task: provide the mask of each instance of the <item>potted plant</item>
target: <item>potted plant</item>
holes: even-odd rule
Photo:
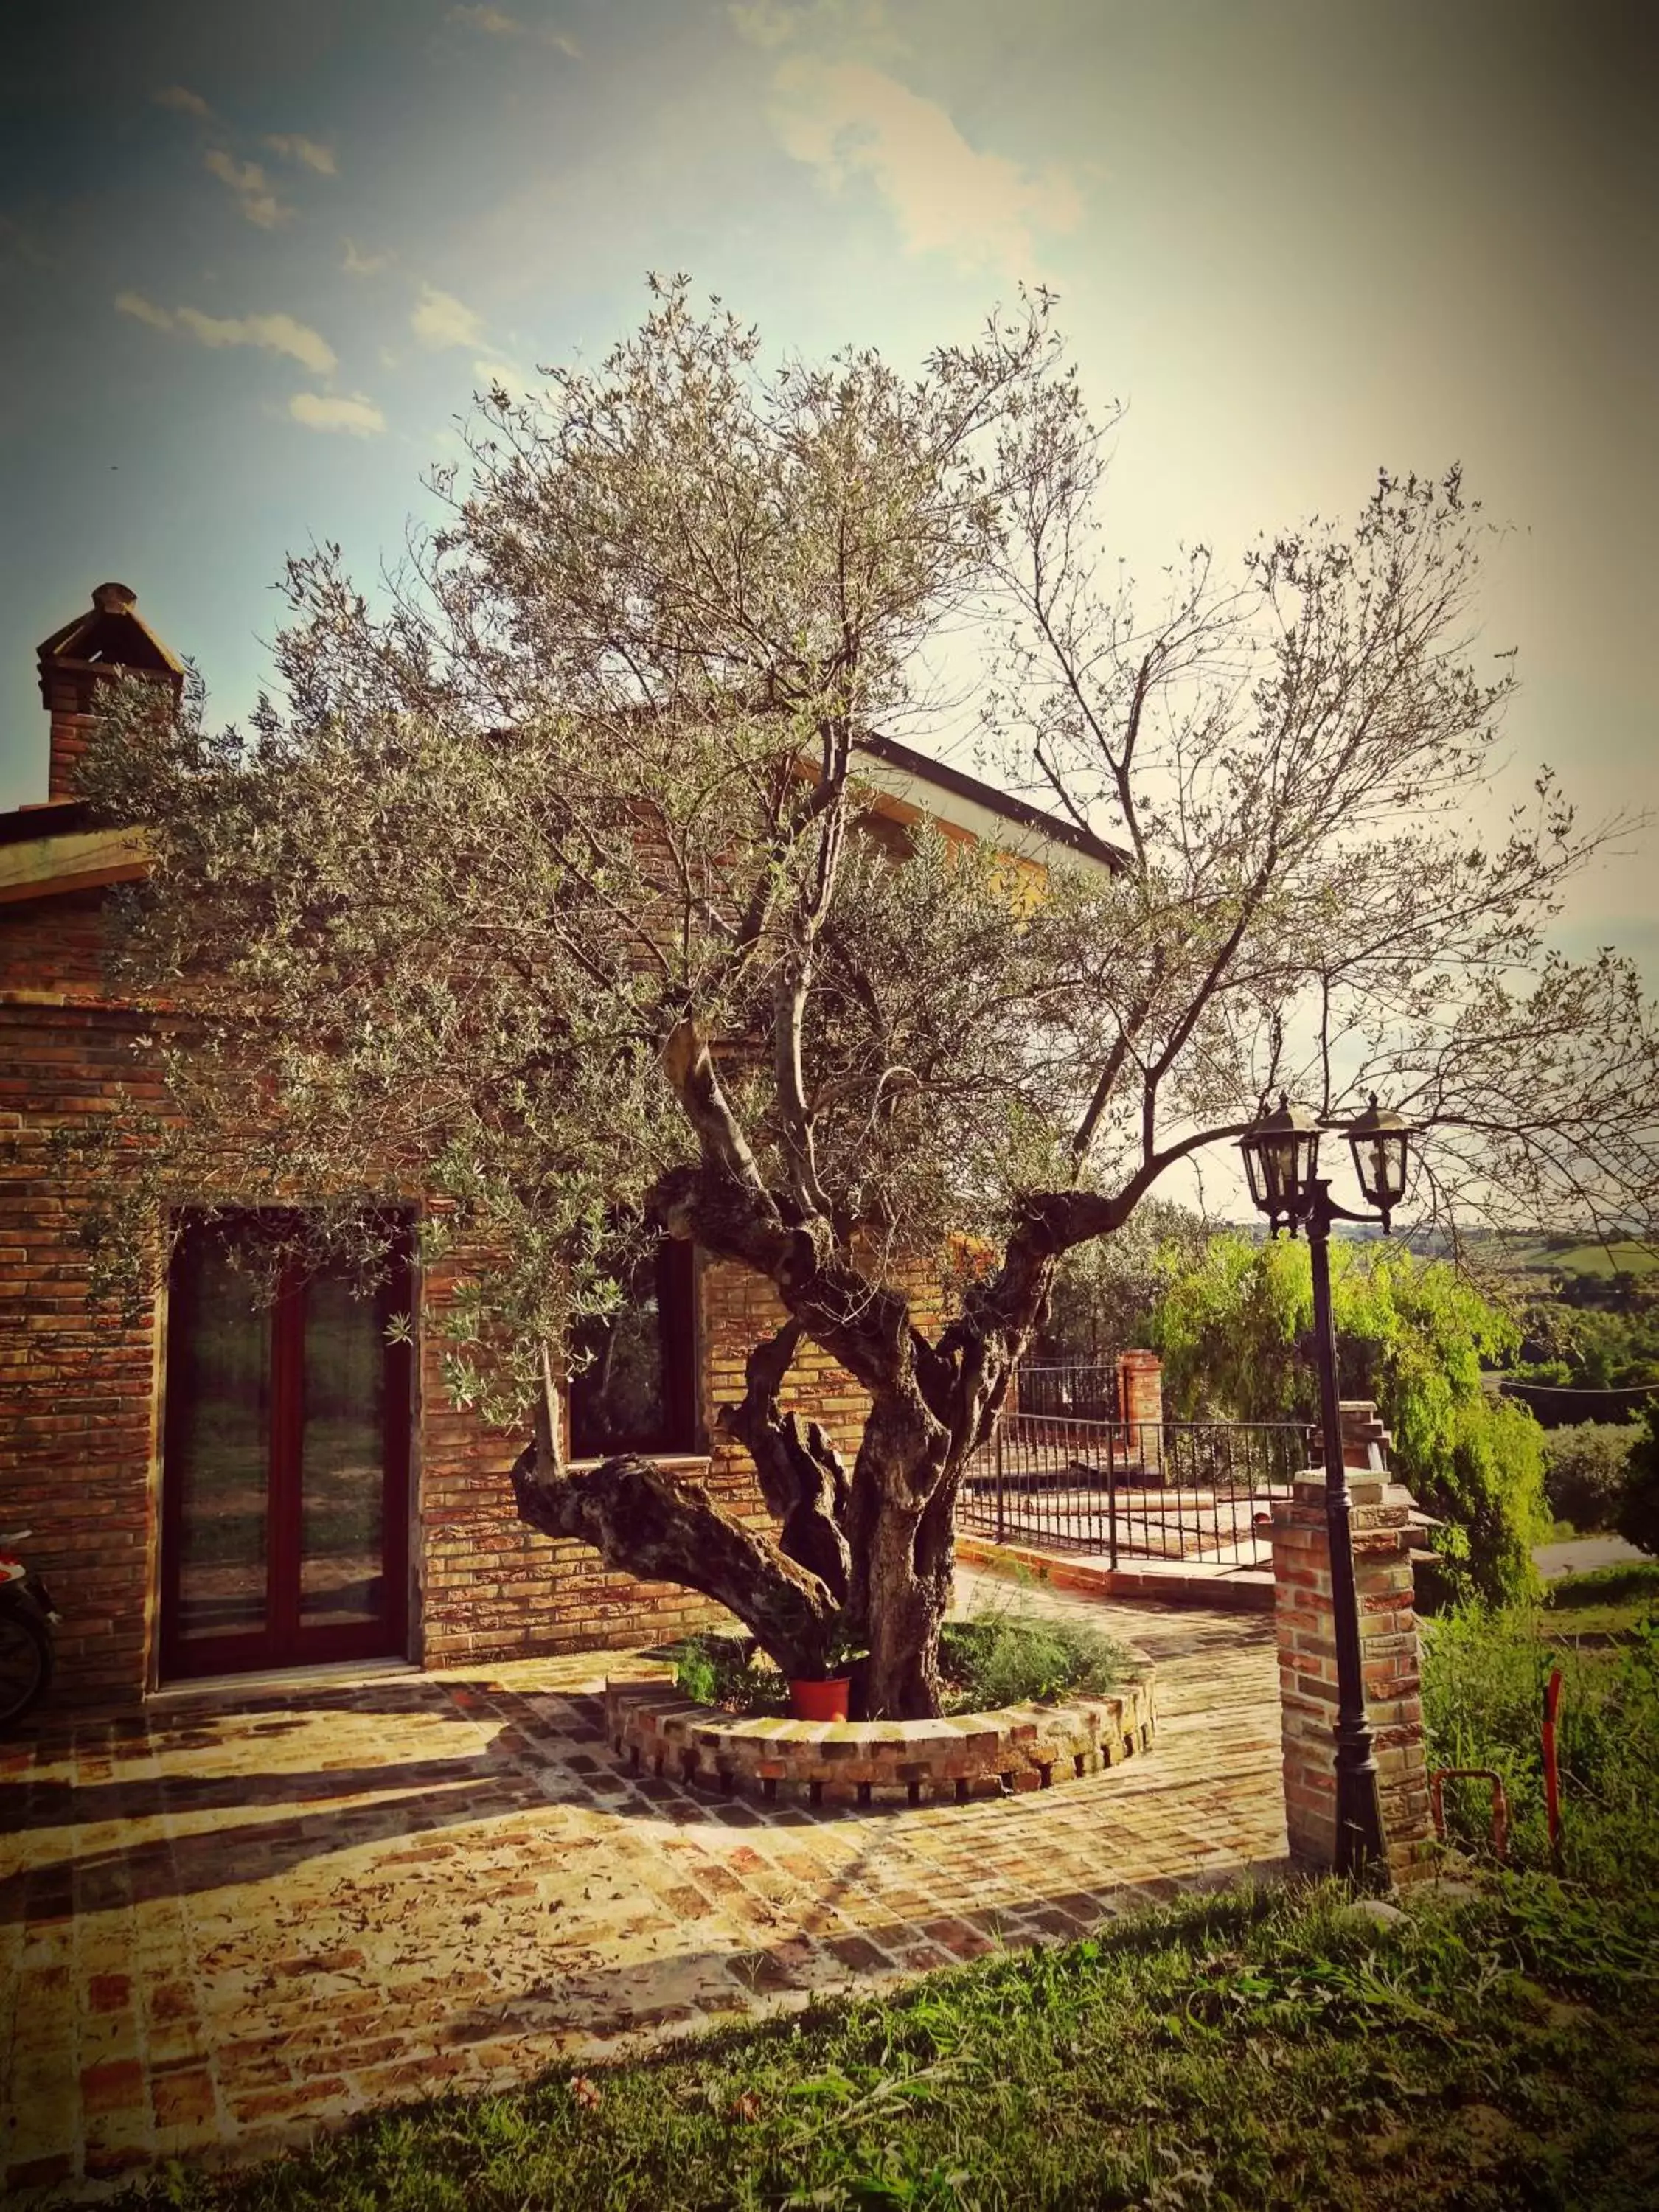
[[[826,1674],[820,1677],[791,1678],[787,1685],[793,1717],[811,1722],[843,1722],[848,1720],[855,1659],[859,1656],[844,1638],[838,1638],[826,1655]]]

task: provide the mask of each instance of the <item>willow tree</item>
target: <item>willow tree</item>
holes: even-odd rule
[[[468,1255],[450,1385],[526,1437],[510,1476],[526,1521],[723,1601],[792,1674],[859,1649],[868,1712],[933,1712],[959,1484],[994,1424],[1065,1251],[1116,1231],[1176,1164],[1237,1135],[1262,1097],[1285,1085],[1330,1109],[1376,1086],[1430,1129],[1424,1188],[1433,1202],[1504,1196],[1528,1216],[1637,1219],[1652,1192],[1655,1033],[1625,965],[1570,966],[1542,951],[1540,923],[1589,845],[1546,778],[1534,812],[1492,847],[1467,827],[1509,684],[1473,665],[1464,627],[1483,526],[1456,483],[1383,477],[1351,531],[1316,526],[1261,542],[1229,581],[1205,554],[1182,556],[1165,599],[1143,614],[1099,556],[1100,435],[1039,300],[905,380],[870,351],[766,368],[756,334],[674,282],[599,368],[554,370],[538,401],[489,394],[472,423],[468,467],[436,479],[448,515],[373,608],[330,548],[290,563],[277,691],[244,733],[206,734],[198,705],[164,726],[135,696],[115,716],[94,769],[99,803],[148,827],[155,866],[128,902],[125,974],[178,1010],[157,1032],[179,1111],[167,1126],[132,1124],[124,1194],[232,1202],[305,1194],[305,1236],[373,1244],[372,1197],[425,1194],[424,1242]],[[562,1460],[557,1396],[582,1320],[614,1305],[639,1238],[664,1231],[769,1282],[787,1319],[750,1354],[746,1395],[719,1417],[751,1454],[777,1532],[756,1534],[697,1483],[634,1455],[576,1468]],[[902,865],[861,835],[860,739],[919,708],[946,637],[958,671],[978,638],[988,735],[1073,817],[1121,845],[1115,874],[1045,879],[921,835]],[[852,1464],[788,1404],[787,1370],[803,1338],[831,1353],[869,1396]],[[886,1261],[969,1231],[991,1255],[945,1325],[924,1328]]]

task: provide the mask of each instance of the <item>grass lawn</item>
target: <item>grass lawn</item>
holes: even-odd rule
[[[1617,1273],[1640,1277],[1651,1272],[1659,1262],[1647,1248],[1630,1241],[1616,1242],[1609,1248],[1588,1241],[1560,1252],[1547,1252],[1542,1263],[1565,1273],[1607,1278]]]
[[[1659,1906],[1646,1898],[1613,1903],[1535,1874],[1498,1878],[1461,1905],[1417,1900],[1403,1920],[1380,1925],[1356,1917],[1335,1884],[1229,1894],[1165,1908],[1062,1948],[1021,1954],[934,1976],[902,1996],[725,2033],[644,2063],[558,2077],[516,2096],[437,2105],[377,2120],[301,2155],[217,2185],[175,2174],[148,2202],[230,2208],[438,2208],[813,2206],[1230,2208],[1418,2205],[1650,2212],[1659,2179]]]
[[[1647,1617],[1659,1615],[1659,1559],[1620,1563],[1561,1577],[1547,1587],[1539,1616],[1540,1628],[1548,1634],[1568,1637],[1624,1633],[1636,1629]]]
[[[1642,1276],[1650,1273],[1659,1262],[1645,1246],[1632,1240],[1616,1240],[1607,1248],[1590,1238],[1570,1244],[1539,1237],[1515,1237],[1496,1239],[1491,1248],[1506,1267],[1517,1271],[1609,1278],[1615,1274]]]

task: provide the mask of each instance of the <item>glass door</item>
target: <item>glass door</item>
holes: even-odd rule
[[[236,1224],[191,1224],[180,1240],[170,1273],[163,1498],[161,1661],[167,1679],[402,1652],[406,1633],[408,1443],[411,1400],[410,1350],[386,1340],[389,1315],[410,1308],[406,1266],[375,1297],[355,1297],[349,1281],[326,1272],[285,1272],[274,1303],[258,1301],[234,1259],[238,1241],[258,1233],[258,1216]]]

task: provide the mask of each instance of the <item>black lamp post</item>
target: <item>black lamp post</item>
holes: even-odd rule
[[[1338,1871],[1359,1876],[1384,1862],[1375,1748],[1364,1704],[1360,1634],[1351,1538],[1352,1506],[1344,1456],[1328,1258],[1331,1222],[1380,1218],[1385,1232],[1404,1193],[1411,1127],[1371,1097],[1366,1112],[1349,1125],[1322,1125],[1281,1093],[1279,1107],[1250,1127],[1240,1142],[1252,1200],[1269,1218],[1271,1233],[1303,1227],[1310,1249],[1339,1695],[1335,1729]],[[1349,1139],[1361,1188],[1374,1212],[1355,1213],[1331,1200],[1328,1181],[1316,1173],[1321,1126],[1337,1129]]]

